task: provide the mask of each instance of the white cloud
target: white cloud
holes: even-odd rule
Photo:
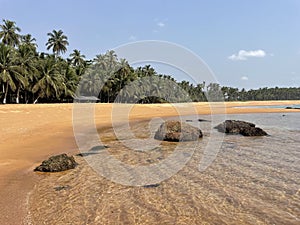
[[[241,50],[236,54],[234,54],[228,57],[228,59],[235,61],[240,60],[246,60],[251,57],[256,57],[261,58],[266,56],[266,52],[263,50],[257,50],[249,51]]]
[[[132,35],[129,37],[130,42],[131,41],[134,41],[138,38],[136,36]]]
[[[161,22],[158,22],[157,25],[158,26],[162,28],[165,26],[165,23]]]
[[[246,81],[250,79],[246,76],[242,76],[241,79],[242,80]]]

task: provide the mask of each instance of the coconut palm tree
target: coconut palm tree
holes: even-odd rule
[[[118,61],[117,55],[116,55],[115,51],[111,50],[106,52],[105,57],[106,59],[105,60],[108,66],[108,69],[113,73],[117,71]]]
[[[17,84],[25,86],[27,82],[25,77],[24,77],[22,73],[22,69],[18,64],[17,66],[16,59],[14,50],[12,47],[4,45],[3,43],[0,43],[0,81],[2,82],[2,86],[4,95],[3,104],[6,104],[6,101],[9,89],[13,90],[14,91],[18,88]]]
[[[82,55],[80,51],[76,49],[75,49],[70,55],[71,58],[69,59],[71,64],[75,67],[76,74],[79,76],[83,75],[85,72],[85,71],[89,64],[89,62],[85,60],[85,55]]]
[[[31,34],[27,34],[22,36],[21,37],[21,42],[22,44],[27,46],[33,49],[34,50],[36,50],[37,46],[35,37],[34,39]]]
[[[63,86],[63,78],[58,72],[55,59],[50,56],[45,59],[40,60],[37,65],[37,70],[39,71],[39,75],[38,79],[32,89],[33,94],[34,93],[39,93],[34,101],[34,105],[38,100],[40,98],[45,98],[43,97],[49,98],[53,97],[58,98],[61,94],[64,87]]]
[[[83,66],[85,63],[85,55],[82,55],[80,51],[76,49],[72,51],[74,52],[70,54],[71,63],[75,66]]]
[[[101,98],[101,90],[99,90],[103,87],[104,83],[103,81],[97,72],[97,71],[92,70],[88,69],[86,74],[85,75],[81,77],[80,84],[80,89],[78,95],[88,96],[92,96]]]
[[[69,44],[67,36],[64,35],[62,30],[56,31],[57,30],[53,30],[52,33],[49,33],[47,34],[49,37],[47,44],[46,42],[47,50],[52,49],[53,53],[57,56],[61,53],[65,53],[67,51],[67,47]]]
[[[37,72],[35,65],[35,63],[37,59],[35,50],[31,44],[23,43],[25,44],[21,44],[17,50],[17,54],[16,65],[17,65],[21,68],[22,74],[25,77],[26,81],[26,86],[25,86],[20,82],[18,82],[17,89],[16,103],[19,103],[20,92],[22,88],[25,91],[29,89],[28,84],[29,81],[33,81],[34,77],[34,76]],[[26,102],[26,97],[25,100]]]
[[[4,20],[3,18],[3,23],[5,24],[0,25],[0,39],[1,39],[3,44],[15,47],[17,45],[20,43],[20,35],[16,32],[20,32],[21,30],[20,28],[16,26],[15,22],[8,20]]]

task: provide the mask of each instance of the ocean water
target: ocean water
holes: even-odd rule
[[[203,116],[199,115],[181,118],[194,126],[199,126],[205,135],[197,142],[189,142],[175,143],[152,141],[153,133],[162,120],[144,121],[130,124],[130,128],[137,138],[144,139],[152,144],[156,144],[155,147],[147,149],[147,142],[144,143],[144,150],[135,150],[133,146],[127,144],[135,142],[122,133],[128,133],[128,127],[120,125],[118,135],[111,129],[101,130],[99,135],[101,140],[108,148],[104,149],[112,156],[127,165],[148,166],[157,164],[171,156],[178,149],[185,149],[184,154],[189,155],[188,159],[178,171],[161,182],[154,185],[138,186],[125,185],[112,181],[109,176],[102,176],[93,162],[103,156],[100,150],[94,154],[87,154],[83,157],[76,156],[79,165],[76,169],[59,173],[38,175],[39,180],[30,197],[28,219],[33,224],[279,224],[300,224],[300,113],[274,113],[270,114],[256,114]],[[266,131],[270,135],[263,137],[245,137],[237,135],[224,135],[211,128],[215,123],[224,119],[237,119],[252,122]],[[112,171],[114,165],[105,164],[97,166],[107,167],[107,171]],[[164,170],[156,171],[163,177]],[[208,121],[199,122],[198,117]],[[202,160],[209,155],[207,162]],[[206,167],[199,170],[204,163]],[[91,153],[97,148],[87,151]],[[138,142],[140,149],[143,144]],[[181,164],[182,161],[173,162]]]
[[[234,108],[278,108],[282,109],[288,107],[296,108],[300,108],[300,105],[298,104],[286,104],[282,105],[267,105],[251,106],[237,106]]]

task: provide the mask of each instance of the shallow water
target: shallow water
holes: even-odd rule
[[[100,139],[110,148],[94,151],[97,153],[75,158],[80,164],[76,169],[60,173],[39,175],[41,180],[36,186],[30,197],[30,219],[33,224],[300,224],[300,114],[295,113],[279,114],[268,114],[226,115],[227,119],[237,119],[249,121],[264,129],[271,136],[261,137],[246,137],[231,135],[223,136],[212,128],[212,123],[225,118],[221,116],[200,116],[212,122],[197,122],[197,116],[183,118],[192,124],[201,128],[205,136],[197,142],[185,143],[162,143],[152,140],[153,132],[161,121],[143,122],[131,124],[131,128],[136,136],[140,138],[148,138],[148,142],[154,146],[152,149],[135,151],[133,145],[125,146],[130,139],[121,131],[126,131],[126,127],[120,127],[118,137],[114,134],[112,129],[100,132]],[[91,167],[93,160],[102,156],[102,151],[107,151],[111,156],[128,165],[145,166],[158,164],[172,155],[178,149],[184,149],[184,155],[190,154],[191,158],[176,174],[156,185],[140,186],[130,186],[112,182],[108,176],[104,177],[100,175]],[[207,155],[211,155],[212,162],[206,169],[200,172],[198,168],[201,161]],[[222,137],[222,144],[220,149],[209,149],[207,145]],[[104,165],[108,171],[112,171],[111,165]],[[162,177],[165,171],[160,170]],[[140,148],[142,143],[137,142]]]
[[[236,106],[233,108],[278,108],[283,109],[287,107],[296,108],[300,108],[300,105],[298,104],[283,104],[279,105],[266,105],[250,106]]]

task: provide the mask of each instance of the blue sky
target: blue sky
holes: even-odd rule
[[[137,0],[116,1],[76,0],[26,0],[0,0],[0,6],[1,18],[15,21],[24,34],[29,33],[35,37],[40,51],[46,51],[47,33],[55,29],[62,29],[69,39],[69,51],[66,56],[74,49],[78,49],[90,59],[99,54],[123,44],[134,41],[151,40],[160,40],[175,43],[190,49],[204,60],[214,73],[218,82],[225,85],[248,89],[269,86],[300,86],[300,0],[294,0],[196,0],[192,1],[166,0],[153,0],[149,1]],[[176,78],[180,79],[180,74],[170,69],[170,73],[175,73]],[[157,71],[167,73],[166,68],[162,69],[158,66]]]

